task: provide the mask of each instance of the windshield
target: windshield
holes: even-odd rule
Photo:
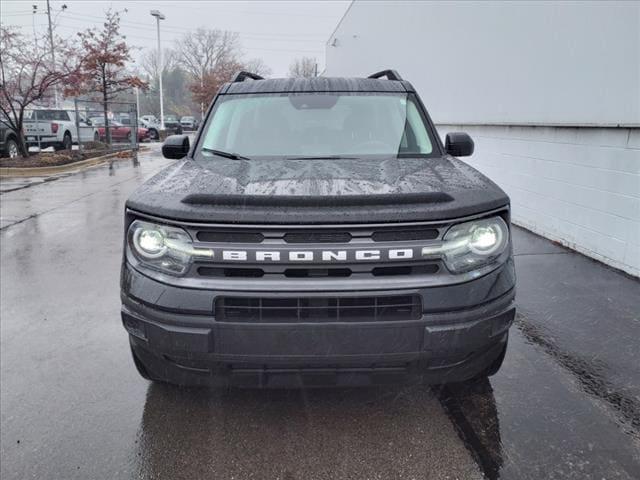
[[[228,152],[253,159],[263,157],[333,157],[398,156],[431,156],[434,152],[434,142],[429,128],[413,96],[406,94],[368,93],[317,93],[313,94],[295,94],[235,95],[223,96],[217,100],[213,114],[208,123],[200,151],[202,157],[211,158],[216,154],[212,151]]]

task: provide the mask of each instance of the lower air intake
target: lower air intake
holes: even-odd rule
[[[285,323],[310,322],[320,323],[325,322],[360,322],[414,320],[421,318],[422,306],[419,295],[400,295],[398,296],[339,297],[306,297],[284,298],[244,297],[218,297],[215,304],[215,317],[217,322]]]

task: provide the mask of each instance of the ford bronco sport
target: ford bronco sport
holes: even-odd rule
[[[267,79],[243,71],[219,90],[193,143],[184,135],[168,137],[163,146],[164,157],[179,160],[142,185],[126,202],[124,252],[121,277],[122,317],[137,369],[146,379],[189,385],[275,387],[365,385],[412,381],[430,383],[459,382],[494,375],[503,361],[514,313],[515,278],[510,232],[509,199],[497,185],[456,157],[471,155],[475,144],[465,133],[448,133],[444,146],[415,89],[392,69],[364,78]]]

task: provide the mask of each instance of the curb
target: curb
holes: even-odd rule
[[[123,150],[105,155],[63,165],[47,167],[26,167],[22,168],[16,167],[0,167],[0,178],[42,176],[53,175],[80,170],[94,166],[112,158],[116,157],[124,152],[132,153],[132,150]]]

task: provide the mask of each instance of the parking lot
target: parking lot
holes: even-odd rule
[[[138,185],[170,162],[160,157],[159,144],[153,144],[135,160],[121,160],[57,179],[1,193],[0,354],[2,432],[0,474],[3,480],[30,478],[65,479],[111,478],[330,479],[346,478],[511,479],[637,479],[640,475],[640,286],[636,280],[519,228],[514,228],[518,313],[504,367],[488,382],[471,388],[410,386],[380,389],[301,390],[188,390],[146,382],[136,373],[120,318],[119,275],[122,245],[122,217],[125,199]]]

